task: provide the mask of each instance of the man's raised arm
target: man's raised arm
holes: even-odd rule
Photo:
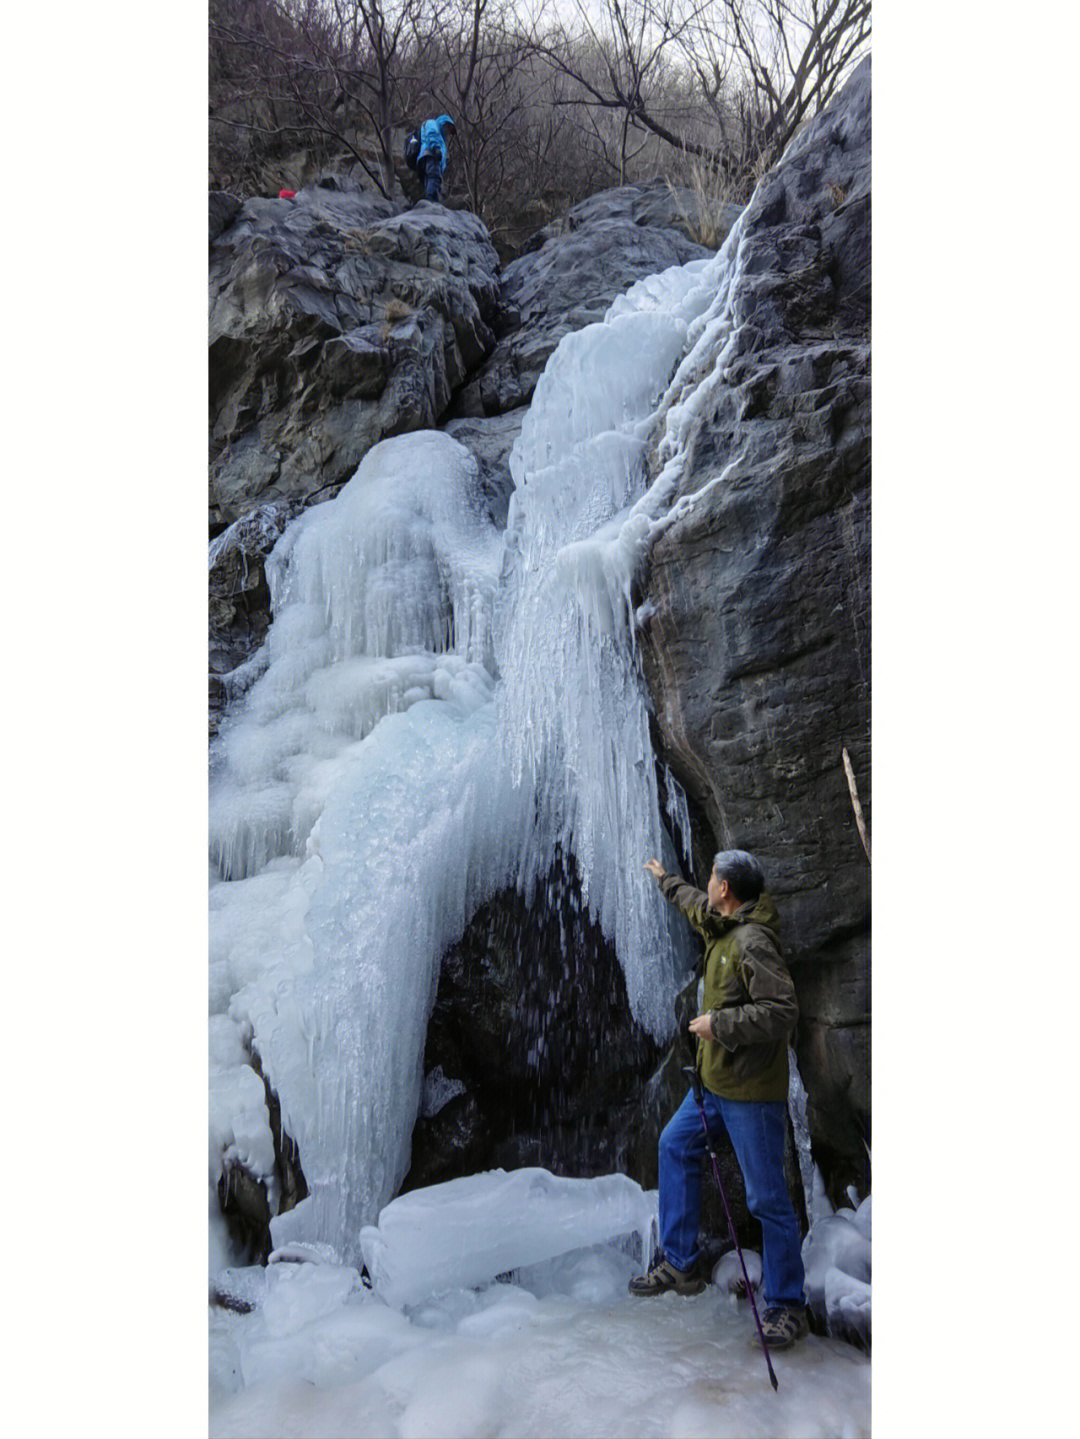
[[[706,894],[683,880],[679,875],[667,873],[656,859],[651,859],[643,866],[658,882],[661,891],[665,898],[682,912],[696,930],[702,930],[708,905],[708,899]]]

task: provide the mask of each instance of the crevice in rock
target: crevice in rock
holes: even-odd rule
[[[217,1186],[218,1202],[231,1239],[245,1254],[248,1263],[265,1264],[271,1252],[270,1222],[273,1216],[266,1184],[237,1159],[225,1161]],[[295,1207],[309,1192],[301,1166],[298,1146],[282,1126],[280,1100],[265,1076],[258,1051],[252,1051],[251,1067],[263,1082],[271,1132],[274,1146],[276,1187],[278,1195],[276,1214],[281,1214]]]

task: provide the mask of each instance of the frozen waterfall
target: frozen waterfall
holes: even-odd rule
[[[641,867],[651,854],[676,863],[665,823],[689,827],[671,786],[662,804],[634,640],[635,575],[654,535],[696,498],[670,504],[697,423],[724,371],[742,223],[737,224],[719,255],[642,280],[613,304],[603,322],[564,337],[541,378],[509,463],[515,486],[504,533],[488,517],[473,456],[446,434],[425,431],[380,442],[335,499],[308,510],[288,527],[266,563],[275,619],[252,671],[258,676],[224,721],[211,758],[211,1184],[232,1157],[269,1179],[266,1139],[236,1073],[253,1047],[281,1101],[283,1126],[298,1144],[311,1196],[274,1223],[274,1238],[325,1242],[356,1263],[360,1230],[394,1194],[408,1170],[411,1129],[421,1101],[424,1039],[442,958],[483,902],[511,885],[529,897],[561,853],[573,855],[590,912],[617,949],[634,1018],[659,1039],[672,1031],[672,1001],[690,966],[688,936]]]

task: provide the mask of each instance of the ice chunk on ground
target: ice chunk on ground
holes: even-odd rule
[[[340,1265],[301,1263],[279,1263],[268,1268],[266,1290],[261,1306],[267,1332],[276,1337],[293,1333],[323,1313],[337,1307],[360,1285],[360,1276],[354,1269]]]
[[[340,1264],[342,1259],[331,1245],[325,1243],[296,1241],[277,1246],[267,1260],[269,1265],[280,1263],[291,1263]]]
[[[842,1336],[855,1335],[865,1343],[869,1337],[871,1314],[871,1286],[832,1266],[827,1270],[824,1280],[824,1302],[830,1330]]]
[[[736,1253],[732,1250],[722,1256],[714,1268],[712,1281],[722,1292],[737,1293],[745,1293],[745,1284],[742,1267]],[[752,1250],[743,1250],[743,1259],[750,1282],[756,1291],[760,1286],[762,1271],[762,1262],[759,1254]]]
[[[360,1240],[365,1262],[378,1293],[394,1306],[410,1305],[446,1290],[483,1284],[501,1273],[548,1260],[573,1249],[627,1235],[638,1235],[641,1253],[647,1256],[656,1223],[657,1203],[655,1191],[646,1192],[625,1175],[613,1174],[592,1179],[559,1178],[538,1167],[511,1171],[498,1170],[460,1178],[403,1195],[382,1209],[377,1226],[364,1227]]]
[[[802,1249],[807,1300],[811,1311],[826,1324],[831,1333],[856,1337],[864,1344],[869,1339],[871,1312],[871,1246],[869,1236],[869,1196],[859,1207],[859,1212],[844,1207],[818,1220],[804,1241]]]

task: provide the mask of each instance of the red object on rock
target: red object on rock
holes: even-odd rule
[[[289,189],[280,189],[278,197],[284,199],[291,199],[295,198],[296,192]]]

